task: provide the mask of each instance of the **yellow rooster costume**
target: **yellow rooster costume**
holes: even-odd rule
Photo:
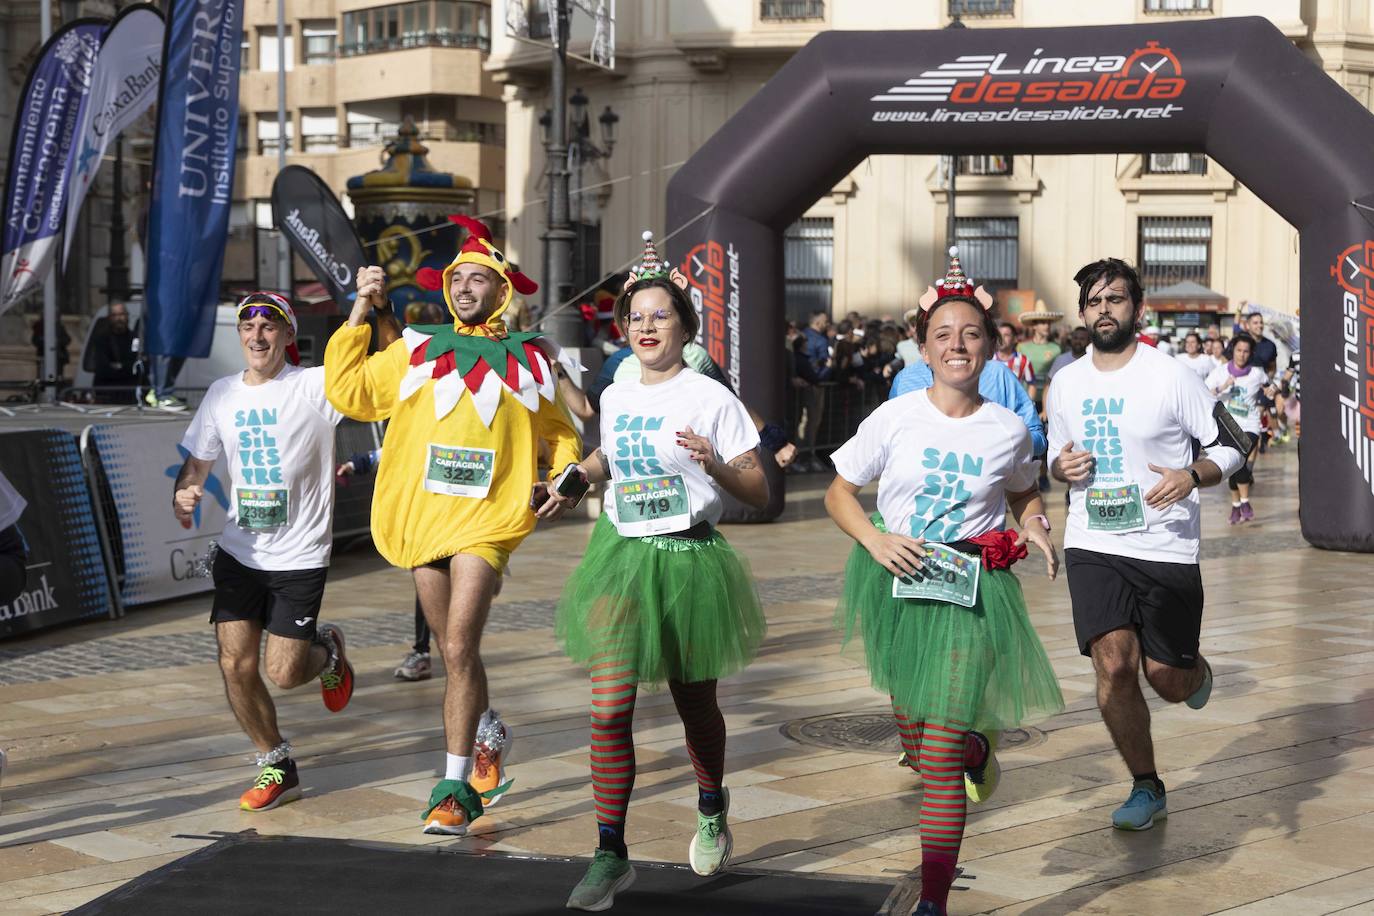
[[[559,401],[552,360],[577,369],[576,361],[538,333],[508,331],[499,319],[516,291],[528,296],[538,286],[511,266],[491,242],[488,227],[466,216],[453,216],[470,234],[456,258],[442,273],[442,292],[454,321],[452,325],[411,326],[387,349],[368,357],[370,326],[340,327],[330,339],[325,352],[326,396],[339,412],[361,421],[389,420],[372,502],[371,531],[380,554],[396,567],[413,568],[460,553],[479,555],[499,572],[536,523],[529,499],[538,475],[539,441],[548,442],[555,470],[581,458],[581,441]],[[486,321],[472,326],[459,321],[450,293],[451,274],[462,263],[481,264],[497,272],[506,283],[503,301]]]

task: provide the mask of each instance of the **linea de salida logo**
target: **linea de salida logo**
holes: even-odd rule
[[[1365,481],[1374,493],[1374,378],[1370,377],[1366,367],[1374,366],[1374,240],[1367,240],[1348,247],[1338,255],[1330,269],[1342,292],[1341,361],[1333,367],[1341,381],[1338,393],[1342,434]]]
[[[1172,51],[1151,40],[1128,55],[1096,55],[1062,56],[1047,55],[1039,48],[1028,58],[1018,59],[1005,52],[958,56],[871,97],[874,102],[951,106],[913,117],[914,112],[875,111],[874,120],[959,120],[970,106],[1007,108],[1000,120],[1076,120],[1075,108],[1019,109],[1021,105],[1041,106],[1070,103],[1108,102],[1138,107],[1142,117],[1166,117],[1182,108],[1155,104],[1180,98],[1187,85],[1180,61]]]

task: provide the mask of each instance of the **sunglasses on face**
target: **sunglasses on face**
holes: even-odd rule
[[[270,320],[280,320],[286,322],[289,326],[289,322],[280,310],[270,305],[254,304],[245,307],[239,311],[237,319],[241,322],[261,317]]]

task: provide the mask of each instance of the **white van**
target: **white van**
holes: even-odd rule
[[[244,361],[237,331],[236,307],[231,304],[222,304],[217,307],[210,355],[204,358],[188,358],[175,379],[174,389],[193,395],[192,402],[198,402],[200,393],[218,379],[243,370]],[[305,366],[317,365],[323,360],[323,344],[329,334],[346,316],[300,316],[297,343],[301,356],[301,364]],[[81,359],[75,374],[74,387],[85,390],[93,385],[93,355],[90,350],[91,333],[82,344]],[[130,326],[138,331],[144,305],[142,298],[130,298],[126,302],[130,317]],[[92,330],[107,316],[108,307],[101,307],[90,324]]]
[[[243,368],[243,359],[238,339],[235,306],[225,304],[217,308],[210,355],[205,358],[187,359],[174,382],[177,389],[203,390],[216,380]],[[74,386],[81,389],[93,386],[93,355],[90,350],[92,334],[88,333],[82,347],[81,359],[75,371]],[[126,303],[129,313],[130,327],[139,330],[144,304],[141,298],[130,298]],[[107,316],[109,307],[101,307],[89,325],[93,331]]]

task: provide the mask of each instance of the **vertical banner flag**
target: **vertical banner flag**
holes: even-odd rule
[[[71,187],[65,222],[63,265],[67,262],[80,209],[96,175],[103,155],[115,138],[149,108],[156,99],[161,65],[161,52],[164,39],[164,21],[160,11],[147,2],[122,9],[105,34],[93,69],[91,88],[71,145],[68,174]]]
[[[145,324],[146,350],[152,354],[202,358],[210,354],[228,226],[235,164],[242,9],[242,0],[169,0],[155,150],[152,194],[148,224],[147,310]]]
[[[78,19],[58,29],[43,47],[22,91],[11,140],[4,199],[4,224],[0,239],[0,314],[42,282],[54,258],[68,191],[70,153],[85,102],[90,92],[95,61],[108,20]]]
[[[279,172],[273,184],[271,199],[274,224],[285,234],[292,247],[310,266],[315,275],[330,293],[336,304],[346,313],[356,295],[354,287],[356,272],[367,263],[361,241],[333,191],[310,169],[296,165],[288,165]]]

